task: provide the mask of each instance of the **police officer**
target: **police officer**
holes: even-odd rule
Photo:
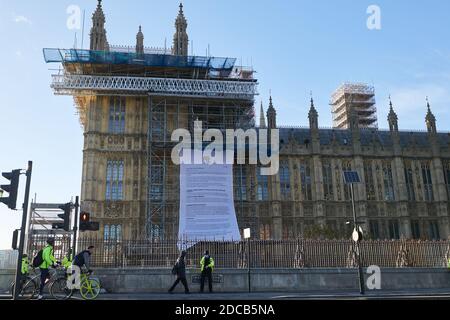
[[[62,266],[66,269],[67,269],[72,266],[73,257],[72,253],[72,249],[69,249],[67,254],[62,261]]]
[[[20,280],[19,285],[20,283],[20,289],[18,290],[21,290],[22,286],[26,283],[29,273],[29,262],[27,254],[23,254],[21,265],[21,271]]]
[[[58,263],[53,254],[53,250],[55,239],[50,237],[47,241],[47,245],[43,250],[42,255],[42,259],[43,261],[39,267],[41,273],[40,276],[40,285],[38,298],[39,300],[43,298],[43,289],[46,283],[47,279],[51,278],[50,277],[49,271],[49,267],[55,267],[57,263]]]
[[[28,276],[29,272],[29,262],[27,254],[23,254],[21,268],[21,274],[24,279]]]
[[[200,262],[201,266],[201,278],[200,291],[202,294],[204,290],[205,278],[208,278],[209,291],[211,294],[212,290],[212,274],[214,267],[214,262],[213,258],[209,255],[209,251],[207,250],[206,250]]]

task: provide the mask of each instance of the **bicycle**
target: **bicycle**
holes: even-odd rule
[[[27,300],[35,299],[38,295],[41,281],[40,278],[40,273],[36,272],[36,268],[31,268],[35,276],[28,276],[23,280],[22,287],[20,291],[19,296]],[[51,271],[50,278],[46,281],[45,286],[50,287],[50,284],[54,281],[57,274],[58,267]],[[15,294],[14,293],[14,282],[12,282],[10,289],[11,295]]]
[[[100,292],[100,282],[96,279],[90,278],[92,273],[86,273],[82,272],[80,276],[80,289],[68,288],[68,280],[67,276],[58,278],[53,281],[50,286],[50,292],[53,297],[58,300],[66,300],[72,297],[76,290],[79,290],[81,297],[85,300],[93,300],[97,298]]]
[[[38,295],[39,283],[40,274],[36,274],[33,276],[28,275],[21,279],[20,284],[21,286],[20,291],[18,297],[26,300],[30,300],[34,298]],[[12,297],[14,295],[14,291],[15,281],[13,281],[10,286],[10,291]],[[35,269],[33,269],[33,270],[35,274]]]

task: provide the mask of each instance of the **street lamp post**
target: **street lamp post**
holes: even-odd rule
[[[250,294],[251,290],[251,284],[250,267],[251,263],[250,258],[251,254],[250,253],[250,243],[251,229],[249,228],[245,229],[244,230],[244,238],[247,239],[247,262],[248,268],[247,272],[248,276],[248,291]]]
[[[353,219],[354,228],[353,235],[352,237],[355,242],[356,252],[356,256],[358,268],[358,273],[360,292],[362,295],[365,294],[364,281],[363,272],[361,262],[360,248],[359,243],[361,239],[362,234],[361,234],[359,225],[357,220],[355,207],[354,196],[354,191],[353,184],[354,183],[350,184],[351,192],[352,203]]]
[[[365,294],[364,279],[361,261],[361,255],[360,248],[359,244],[362,238],[362,233],[360,229],[359,224],[357,220],[354,196],[354,184],[360,183],[359,174],[355,171],[344,171],[344,180],[346,184],[350,185],[352,206],[353,220],[354,229],[352,236],[353,241],[355,241],[356,257],[358,268],[358,276],[359,282],[360,294]]]

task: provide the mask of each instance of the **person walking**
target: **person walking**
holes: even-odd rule
[[[213,292],[212,285],[212,274],[214,267],[214,262],[213,258],[209,255],[209,251],[207,250],[206,250],[200,262],[201,268],[200,292],[203,293],[204,291],[204,286],[206,277],[208,279],[209,291],[211,293]]]
[[[185,289],[185,294],[189,294],[189,290],[186,278],[185,261],[186,251],[182,250],[180,257],[177,260],[172,270],[172,273],[177,276],[176,280],[168,291],[172,295],[173,291],[180,281],[183,285]]]

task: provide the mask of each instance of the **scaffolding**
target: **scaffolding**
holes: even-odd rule
[[[255,126],[254,96],[257,95],[257,80],[253,78],[254,68],[235,66],[236,59],[192,56],[177,56],[166,54],[157,54],[159,50],[148,50],[141,54],[137,54],[125,47],[114,47],[112,51],[102,51],[67,49],[44,49],[45,62],[60,62],[65,71],[52,76],[52,87],[56,95],[70,95],[74,97],[82,123],[86,123],[86,111],[90,97],[101,96],[133,96],[141,98],[147,105],[148,116],[146,153],[145,160],[147,168],[147,190],[145,216],[140,218],[140,237],[148,239],[162,239],[175,237],[178,232],[179,194],[179,167],[172,163],[171,158],[172,147],[176,144],[170,140],[174,129],[183,128],[193,132],[194,121],[199,120],[203,122],[203,129],[247,129]],[[234,166],[235,194],[235,205],[239,226],[258,230],[258,217],[256,217],[256,202],[249,200],[244,189],[250,190],[255,187],[254,180],[245,183],[243,178],[252,176],[252,169],[248,166]]]
[[[51,87],[57,95],[71,95],[76,96],[81,95],[85,96],[92,95],[111,95],[111,90],[118,94],[144,94],[148,92],[156,92],[162,95],[207,97],[224,98],[232,98],[253,100],[256,90],[256,83],[247,81],[202,80],[194,79],[161,78],[145,77],[117,76],[104,76],[82,75],[65,73],[61,75],[52,75],[52,82]]]
[[[176,144],[170,140],[172,131],[178,128],[183,128],[188,130],[193,134],[195,120],[202,121],[203,131],[211,128],[222,130],[240,128],[244,130],[255,126],[253,101],[241,100],[197,99],[181,97],[167,97],[150,94],[148,100],[149,121],[148,126],[148,189],[147,218],[145,222],[145,237],[149,239],[157,239],[174,238],[178,231],[179,195],[179,166],[174,165],[171,160],[172,147]],[[255,208],[250,208],[251,204],[243,194],[243,188],[247,188],[247,183],[242,182],[244,178],[251,174],[251,169],[246,166],[235,166],[234,170],[235,194],[235,207],[240,227],[252,227],[253,230],[257,230],[258,218],[254,215],[250,217],[246,212],[256,212]]]
[[[137,65],[143,67],[186,68],[194,68],[218,70],[230,70],[235,66],[236,58],[228,58],[204,56],[179,56],[168,54],[162,54],[148,53],[140,54],[135,52],[101,51],[78,49],[69,49],[43,48],[44,59],[46,63],[56,63],[96,64],[125,65]]]
[[[71,231],[65,231],[61,229],[53,229],[52,225],[56,223],[61,223],[62,219],[57,216],[63,212],[59,207],[64,204],[38,203],[32,202],[30,206],[30,211],[28,219],[28,229],[27,236],[28,240],[26,243],[26,251],[30,252],[40,247],[39,246],[36,239],[45,239],[51,236],[58,239],[65,239],[69,247],[73,236]],[[40,245],[44,245],[42,242]]]
[[[375,93],[374,87],[366,84],[358,83],[345,83],[338,88],[332,95],[331,101],[333,120],[333,127],[340,129],[348,129],[350,126],[350,118],[352,113],[355,113],[358,119],[358,124],[359,128],[377,128],[378,126],[377,121]]]

